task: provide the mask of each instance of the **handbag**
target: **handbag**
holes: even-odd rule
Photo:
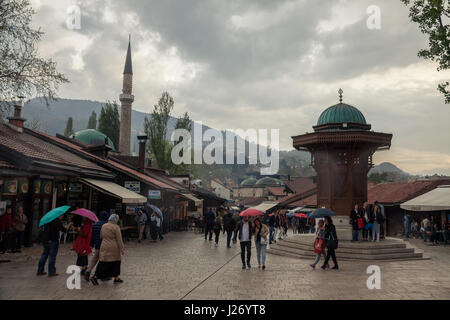
[[[339,240],[335,239],[334,238],[332,234],[331,235],[333,238],[334,239],[327,240],[327,241],[326,245],[328,249],[337,249],[338,247],[338,241]]]
[[[324,240],[322,239],[316,239],[315,241],[314,248],[314,252],[317,253],[323,253],[324,244]]]
[[[364,227],[364,222],[362,218],[359,218],[357,219],[358,229],[363,229]]]

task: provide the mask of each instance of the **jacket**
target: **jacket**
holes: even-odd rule
[[[76,239],[74,243],[73,244],[73,250],[79,255],[89,255],[92,251],[90,245],[92,233],[92,224],[91,220],[87,219],[86,219],[83,225],[79,231]]]
[[[0,217],[0,230],[2,233],[8,231],[8,230],[12,225],[12,214],[9,214],[5,213],[1,216]]]
[[[144,213],[143,213],[140,215],[136,214],[135,218],[135,222],[136,222],[138,226],[145,225],[146,225],[147,221],[147,215]]]
[[[215,214],[211,211],[209,211],[204,214],[204,219],[205,225],[211,228],[214,225],[215,217],[216,219]]]
[[[99,261],[106,262],[120,261],[122,252],[124,250],[124,246],[120,229],[118,225],[112,222],[108,222],[103,225],[100,233],[102,241],[101,243],[99,255]]]
[[[237,237],[240,241],[241,239],[242,234],[242,230],[244,223],[244,221],[242,220],[240,221],[239,221],[236,227],[237,233]],[[250,222],[251,221],[248,221],[249,227],[249,241],[251,241],[251,238],[254,232],[252,225]]]
[[[232,214],[230,213],[228,213],[224,215],[223,220],[223,227],[225,231],[229,232],[233,231],[236,227],[236,222],[233,218]]]
[[[330,240],[338,240],[335,225],[333,224],[327,224],[325,227],[325,240],[329,241]]]
[[[352,225],[353,230],[359,230],[358,223],[358,218],[361,218],[360,211],[356,212],[355,210],[352,210],[350,214],[350,222]]]
[[[26,215],[23,213],[19,214],[17,211],[16,213],[12,215],[12,225],[15,230],[20,232],[25,231],[26,225],[28,223],[28,219]]]
[[[213,230],[216,232],[220,232],[222,229],[222,225],[219,219],[219,221],[216,220],[214,223]]]
[[[267,240],[267,236],[269,233],[269,229],[266,224],[261,224],[261,228],[260,237],[265,239],[266,240]],[[254,228],[254,234],[255,242],[259,241],[258,240],[258,236],[259,228],[255,227]]]
[[[101,241],[100,234],[102,226],[106,223],[107,223],[106,218],[107,220],[108,216],[106,212],[101,212],[100,215],[100,220],[95,223],[94,224],[92,228],[92,234],[90,243],[90,247],[94,247],[97,250],[99,250],[101,245]]]

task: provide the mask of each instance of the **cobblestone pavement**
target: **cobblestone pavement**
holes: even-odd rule
[[[70,244],[61,245],[57,260],[58,277],[50,278],[45,276],[39,277],[35,275],[41,247],[28,248],[21,254],[10,254],[0,255],[0,260],[12,259],[7,263],[0,263],[0,299],[192,299],[450,299],[450,246],[426,246],[419,240],[411,240],[412,244],[424,250],[431,260],[388,262],[359,262],[343,261],[340,265],[340,270],[312,270],[309,266],[310,261],[272,255],[267,255],[267,269],[263,271],[257,268],[255,248],[252,248],[252,270],[242,270],[239,252],[239,244],[235,244],[230,250],[226,248],[225,237],[221,236],[219,247],[214,247],[214,242],[206,241],[201,235],[190,232],[173,233],[167,234],[163,242],[153,243],[143,241],[140,245],[136,242],[125,242],[126,252],[122,262],[122,277],[125,282],[115,286],[112,281],[101,283],[96,288],[82,279],[81,290],[69,290],[66,285],[68,276],[65,272],[67,266],[75,263],[76,255],[70,248]],[[365,272],[370,264],[377,264],[381,269],[381,289],[368,290],[366,284],[367,279],[370,275]]]

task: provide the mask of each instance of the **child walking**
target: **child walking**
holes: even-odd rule
[[[323,219],[318,222],[318,229],[316,233],[316,238],[314,246],[314,252],[316,253],[316,257],[314,263],[309,265],[314,269],[315,269],[315,267],[319,261],[321,257],[319,256],[324,255],[325,258],[324,250],[324,246],[325,240],[324,241],[325,231]]]

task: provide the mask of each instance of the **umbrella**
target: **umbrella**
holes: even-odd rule
[[[152,209],[154,211],[159,215],[161,219],[163,219],[163,215],[161,211],[157,206],[150,204],[148,204],[148,207]]]
[[[261,216],[265,214],[261,211],[256,209],[250,209],[252,208],[245,210],[239,214],[241,215],[239,216]]]
[[[326,216],[335,216],[335,213],[329,209],[324,208],[320,208],[315,210],[309,215],[309,218],[322,218]]]
[[[303,213],[300,213],[295,215],[297,217],[303,218],[307,218],[308,216],[307,215]]]
[[[70,206],[66,205],[61,207],[55,208],[45,214],[41,219],[39,225],[39,227],[43,226],[45,224],[49,223],[65,213],[70,209]]]
[[[272,213],[267,216],[274,216],[274,213]]]
[[[76,210],[71,212],[73,214],[79,215],[85,217],[94,222],[97,222],[98,220],[97,216],[92,212],[88,210],[83,208],[80,208]]]

